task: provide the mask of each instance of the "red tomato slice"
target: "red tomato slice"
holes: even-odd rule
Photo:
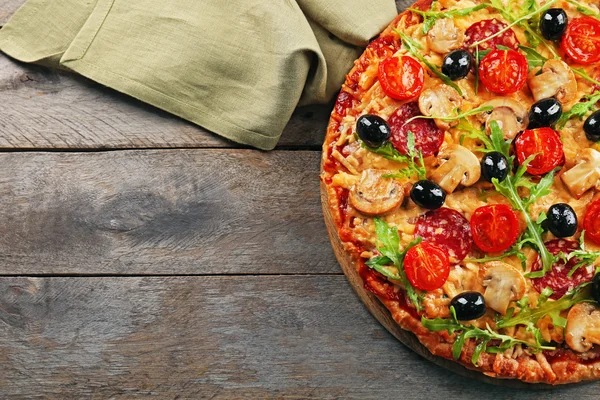
[[[470,222],[473,239],[478,248],[486,252],[499,252],[507,249],[514,244],[519,234],[519,222],[516,214],[509,206],[502,204],[482,206],[475,210]]]
[[[450,265],[447,253],[439,247],[430,243],[421,243],[414,246],[407,251],[404,260],[404,268],[408,279],[415,288],[428,291],[438,289],[445,283],[448,278],[450,270]]]
[[[479,74],[481,81],[489,91],[499,94],[507,94],[519,91],[525,84],[528,72],[528,64],[526,58],[520,53],[514,50],[502,50],[494,49],[483,58],[479,66]]]
[[[573,20],[569,22],[567,29],[561,41],[561,47],[567,54],[571,58],[576,62],[582,64],[591,64],[600,60],[600,21],[594,18],[588,16],[584,16]]]
[[[424,70],[420,63],[414,59],[408,56],[399,57],[390,57],[380,62],[378,72],[379,81],[383,90],[389,97],[399,100],[406,100],[417,97],[421,93],[424,83]]]
[[[538,154],[529,164],[527,168],[527,172],[532,175],[542,175],[550,171],[563,162],[564,158],[563,145],[558,134],[552,129],[548,127],[526,130],[515,139],[515,149],[519,163],[522,165],[531,155]]]
[[[583,225],[585,230],[585,237],[588,238],[600,246],[600,199],[593,202],[590,206],[586,212]]]

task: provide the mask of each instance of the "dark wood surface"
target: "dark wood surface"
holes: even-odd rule
[[[544,391],[533,389],[517,390],[483,384],[451,373],[418,356],[390,335],[361,303],[339,268],[328,239],[320,208],[318,174],[321,143],[330,106],[299,108],[285,131],[277,150],[268,153],[242,148],[197,127],[82,78],[36,66],[23,65],[0,55],[0,224],[0,399],[237,399],[241,398],[406,399],[572,399],[598,399],[597,383]],[[0,26],[11,15],[24,0],[0,0]]]

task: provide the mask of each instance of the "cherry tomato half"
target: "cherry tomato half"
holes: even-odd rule
[[[519,222],[516,214],[509,206],[502,204],[496,204],[492,205],[488,205],[477,208],[472,216],[470,223],[473,239],[478,248],[486,252],[499,252],[507,249],[514,244],[519,234]]]
[[[591,204],[586,212],[583,225],[585,230],[585,237],[588,238],[600,246],[600,199],[595,201]]]
[[[571,58],[576,62],[582,64],[591,64],[600,60],[600,21],[594,18],[588,16],[584,16],[570,21],[561,42],[561,47],[567,54]]]
[[[450,265],[447,253],[439,247],[430,243],[421,243],[414,246],[407,251],[404,260],[404,268],[408,279],[415,288],[428,291],[438,289],[445,283],[448,278],[450,270]]]
[[[548,127],[526,130],[514,140],[515,148],[519,164],[523,164],[531,155],[537,154],[537,156],[531,161],[527,167],[527,172],[532,175],[542,175],[550,171],[563,162],[564,158],[563,145],[558,134],[552,129]]]
[[[399,100],[405,100],[417,97],[421,93],[424,83],[424,69],[418,61],[408,56],[401,56],[400,58],[396,57],[390,57],[380,62],[378,72],[379,81],[383,90],[389,97]]]
[[[483,58],[479,66],[479,74],[481,81],[489,91],[499,94],[507,94],[519,91],[525,84],[528,73],[528,66],[527,59],[520,53],[514,50],[504,50],[494,49]]]

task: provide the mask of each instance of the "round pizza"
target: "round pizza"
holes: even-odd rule
[[[332,113],[323,148],[321,181],[326,193],[326,203],[345,251],[349,254],[366,290],[378,297],[401,328],[412,332],[431,353],[496,378],[512,378],[533,383],[560,384],[600,378],[600,123],[600,11],[597,3],[581,0],[421,0],[400,15],[367,48],[347,76]]]

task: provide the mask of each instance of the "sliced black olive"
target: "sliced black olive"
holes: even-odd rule
[[[427,180],[422,180],[415,183],[411,189],[410,196],[414,203],[423,208],[430,209],[436,209],[442,207],[446,198],[446,193],[439,185],[434,182]]]
[[[452,80],[457,80],[466,77],[471,69],[473,63],[473,59],[469,51],[462,49],[458,49],[460,50],[455,50],[446,55],[443,61],[442,66],[442,72]]]
[[[587,118],[583,126],[584,131],[588,140],[596,142],[600,141],[600,110],[596,111]]]
[[[501,182],[507,177],[509,170],[508,162],[506,158],[502,153],[498,152],[490,152],[485,155],[482,159],[481,164],[481,172],[482,176],[486,181],[491,182],[493,178],[497,178]]]
[[[596,302],[600,303],[600,274],[596,274],[593,279],[592,282],[592,295]]]
[[[358,118],[356,129],[359,138],[370,147],[380,147],[390,138],[390,129],[385,120],[378,116],[369,114],[365,114]]]
[[[558,203],[551,206],[548,211],[546,221],[544,222],[544,226],[557,237],[562,238],[572,236],[576,233],[578,224],[577,217],[573,209],[570,205],[563,203]]]
[[[546,98],[538,101],[532,105],[529,114],[529,122],[528,129],[534,129],[544,127],[549,127],[558,121],[562,113],[562,106],[560,102],[553,98]]]
[[[568,21],[567,15],[563,9],[559,8],[551,8],[546,11],[541,15],[540,22],[540,28],[542,35],[545,39],[555,41],[560,39],[567,27]]]
[[[457,319],[463,321],[473,320],[482,317],[486,312],[486,306],[484,297],[481,293],[475,292],[464,292],[454,297],[451,301],[450,305],[454,307]]]

